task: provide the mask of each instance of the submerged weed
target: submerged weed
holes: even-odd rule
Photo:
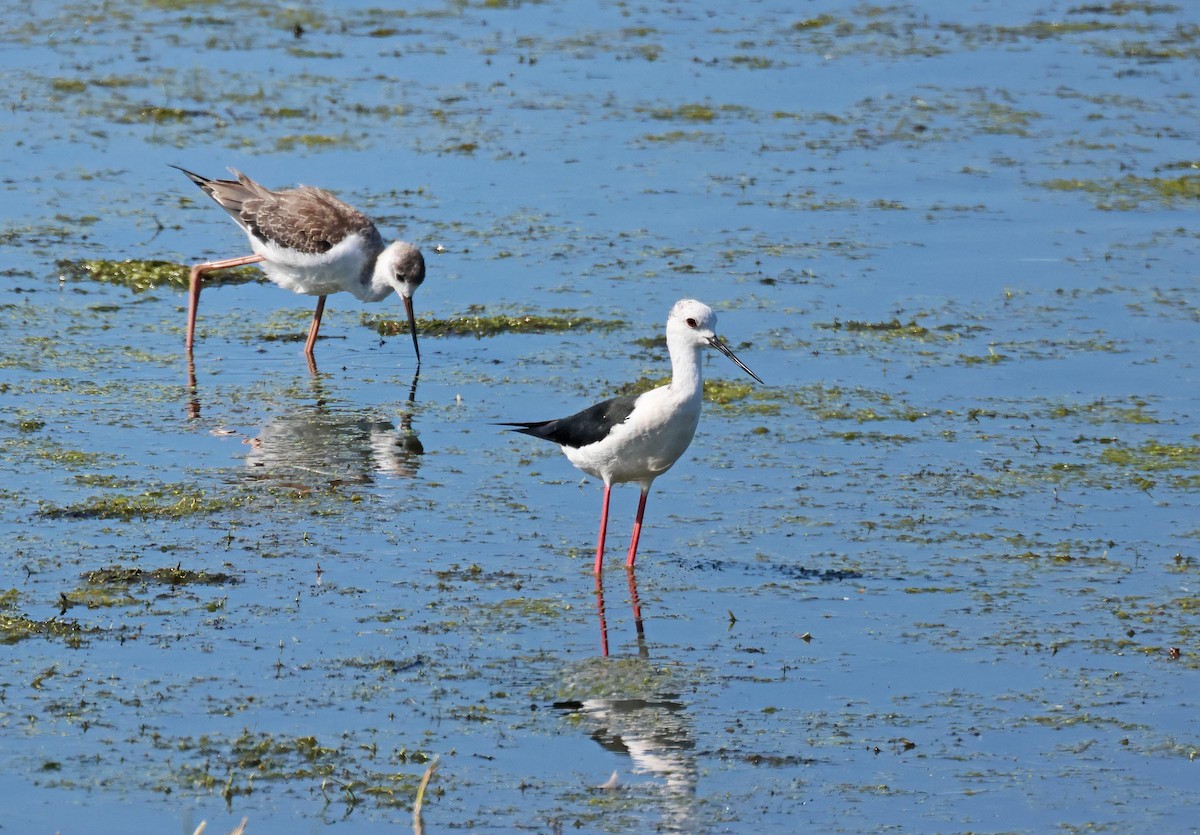
[[[1200,445],[1168,444],[1150,439],[1139,447],[1121,447],[1109,446],[1102,451],[1101,458],[1104,462],[1127,469],[1142,472],[1158,471],[1167,469],[1200,467]]]
[[[1072,178],[1062,178],[1043,181],[1042,186],[1051,191],[1079,191],[1091,195],[1096,199],[1098,208],[1105,210],[1124,211],[1136,209],[1146,202],[1156,202],[1172,204],[1181,201],[1200,200],[1200,175],[1183,175],[1173,178],[1128,175],[1119,179],[1095,180]]]
[[[65,638],[70,646],[78,646],[85,633],[93,630],[87,630],[75,621],[61,620],[56,616],[43,620],[35,620],[23,614],[5,611],[0,613],[0,644],[10,645],[34,636]]]
[[[39,511],[42,516],[53,519],[106,519],[161,518],[173,519],[219,512],[252,504],[256,497],[251,493],[211,496],[195,488],[169,488],[152,490],[137,495],[111,495],[93,496],[84,501],[62,506],[43,501]]]
[[[149,570],[116,565],[88,572],[82,575],[84,582],[90,585],[111,585],[158,584],[175,586],[190,585],[219,585],[234,584],[239,581],[231,575],[220,572],[185,569],[178,564],[173,567],[167,567]]]
[[[625,325],[622,320],[604,320],[583,316],[562,316],[531,314],[506,315],[500,314],[491,316],[470,315],[444,319],[418,319],[417,327],[421,336],[473,336],[477,338],[491,337],[509,333],[540,334],[573,331],[612,331]],[[363,315],[363,324],[374,329],[382,336],[394,336],[408,333],[408,321]]]
[[[190,267],[184,265],[162,260],[145,260],[129,259],[122,261],[91,259],[76,260],[60,260],[57,265],[63,277],[78,280],[89,280],[123,286],[135,292],[139,292],[164,286],[182,289],[188,288]],[[263,279],[262,273],[255,267],[247,266],[214,272],[204,282],[209,285],[244,283]]]

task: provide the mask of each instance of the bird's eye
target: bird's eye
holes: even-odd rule
[[[697,322],[695,318],[686,318],[686,323],[690,328],[695,329],[697,326]]]

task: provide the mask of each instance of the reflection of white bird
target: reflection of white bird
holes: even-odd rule
[[[679,300],[670,311],[666,325],[666,338],[672,366],[672,383],[638,395],[626,395],[606,400],[568,417],[548,421],[505,423],[516,431],[557,443],[574,466],[605,482],[594,572],[601,574],[610,495],[613,483],[638,482],[641,493],[626,563],[629,569],[634,565],[648,493],[655,478],[670,469],[691,443],[700,418],[702,398],[701,352],[704,347],[714,347],[761,384],[761,380],[743,364],[715,333],[716,314],[699,300]]]
[[[698,777],[693,740],[684,704],[671,695],[663,694],[648,698],[590,698],[582,701],[557,703],[556,707],[572,710],[594,729],[590,736],[606,750],[630,757],[634,774],[650,775],[663,781],[659,787],[668,813],[658,831],[691,832],[696,829],[693,820]]]
[[[311,362],[327,295],[345,290],[364,302],[377,302],[396,292],[404,303],[419,367],[420,358],[412,300],[414,291],[425,279],[425,263],[419,249],[401,240],[386,246],[375,224],[365,215],[324,190],[306,186],[274,192],[234,169],[235,180],[212,179],[178,168],[233,217],[247,235],[254,255],[195,265],[191,270],[186,347],[192,353],[195,323],[203,273],[261,261],[266,276],[281,288],[319,297],[304,351]]]

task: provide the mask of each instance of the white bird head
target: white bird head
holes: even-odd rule
[[[759,383],[764,382],[738,359],[732,351],[716,334],[716,314],[706,305],[696,300],[684,299],[675,303],[668,317],[666,330],[668,345],[676,344],[692,348],[713,347],[731,360]]]
[[[420,363],[420,356],[412,298],[414,291],[423,283],[425,276],[425,263],[421,252],[411,244],[402,241],[398,241],[391,244],[379,255],[376,266],[376,276],[382,271],[388,283],[401,298],[405,308],[418,363]]]
[[[389,284],[402,298],[411,299],[417,287],[421,285],[425,278],[425,263],[422,253],[411,244],[402,241],[398,241],[389,245],[379,256],[378,263],[384,270]]]

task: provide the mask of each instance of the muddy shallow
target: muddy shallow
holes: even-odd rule
[[[1200,652],[1200,460],[1196,211],[1200,185],[1194,86],[1200,31],[1184,5],[979,3],[958,7],[457,3],[408,8],[194,2],[30,3],[4,18],[0,66],[10,98],[1,129],[0,557],[0,730],[5,744],[4,826],[27,832],[228,831],[248,817],[247,833],[406,829],[421,776],[439,758],[422,810],[425,830],[560,831],[1195,830]],[[193,369],[182,354],[185,294],[171,281],[127,284],[79,264],[161,259],[178,263],[243,254],[237,228],[167,163],[214,174],[231,164],[270,184],[312,183],[331,188],[425,251],[430,273],[415,302],[427,328],[419,377],[407,335],[379,336],[378,319],[402,319],[401,305],[330,297],[313,375],[300,354],[312,302],[256,281],[218,285],[204,293]],[[553,449],[490,424],[559,415],[668,369],[660,329],[671,302],[688,295],[710,302],[731,345],[769,385],[753,388],[720,356],[706,364],[713,394],[689,455],[654,487],[633,585],[619,564],[637,490],[617,492],[602,599],[589,572],[600,493]],[[495,328],[449,334],[467,316]],[[520,317],[541,317],[547,328],[512,329]]]

